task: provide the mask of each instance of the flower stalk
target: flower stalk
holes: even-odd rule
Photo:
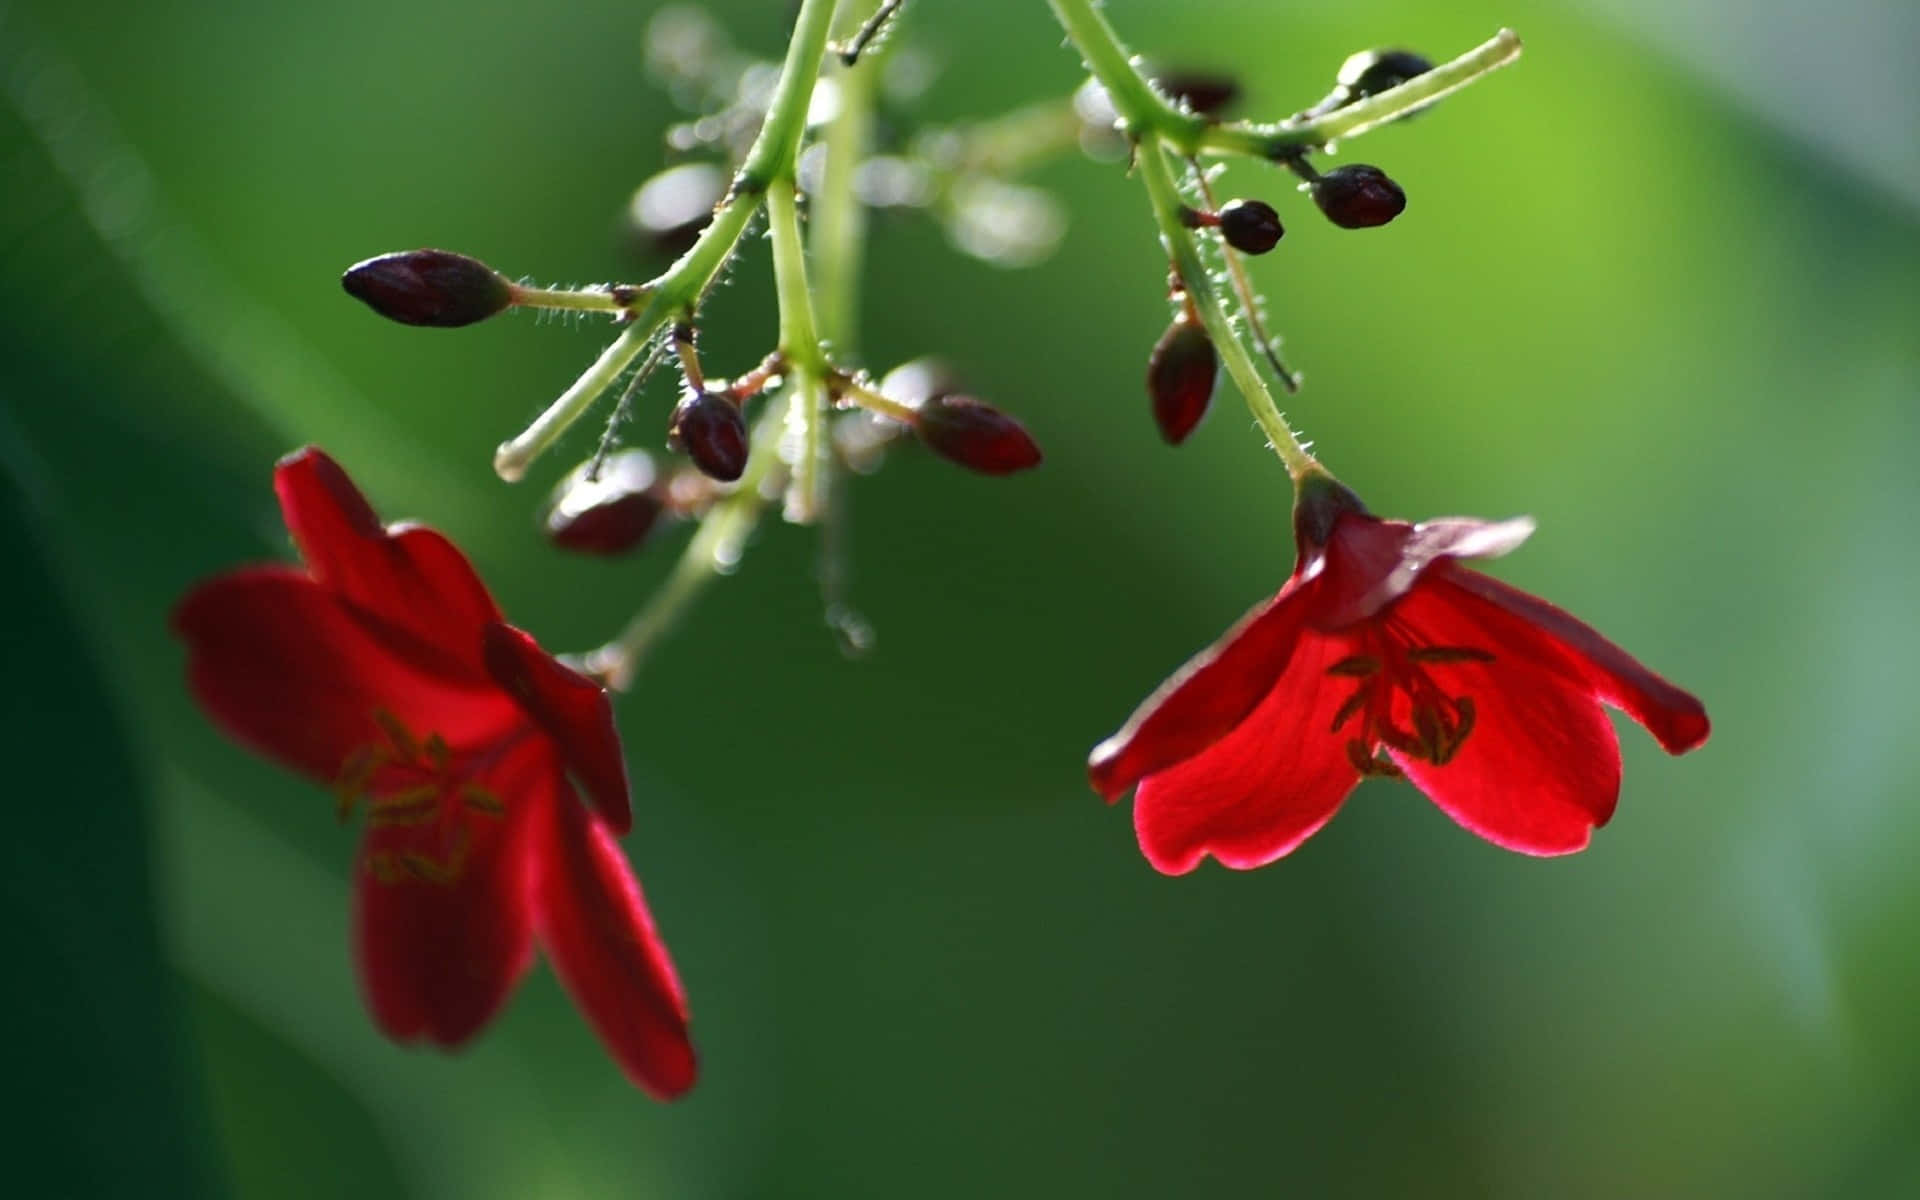
[[[1153,143],[1142,143],[1137,146],[1136,167],[1148,193],[1164,245],[1190,301],[1219,352],[1225,368],[1244,397],[1254,417],[1295,482],[1320,467],[1289,425],[1220,303],[1218,292],[1200,257],[1193,233],[1181,218],[1184,205],[1164,151]]]
[[[642,286],[619,284],[574,289],[540,288],[517,284],[510,289],[514,306],[557,311],[607,313],[618,319],[631,312],[647,295],[651,285]]]
[[[779,352],[788,360],[788,424],[794,435],[792,477],[786,504],[786,518],[797,524],[812,524],[823,505],[822,480],[826,444],[824,399],[821,386],[827,372],[826,356],[821,346],[808,280],[793,179],[780,177],[768,185],[767,200],[780,323]]]
[[[798,477],[809,463],[818,472],[827,454],[826,388],[844,378],[827,360],[823,338],[843,349],[851,340],[860,271],[863,217],[853,190],[853,166],[866,152],[871,138],[874,60],[842,74],[841,108],[823,136],[829,156],[819,192],[809,195],[812,216],[805,239],[801,233],[790,157],[765,187],[780,315],[780,346],[768,360],[786,378],[781,400],[770,402],[755,424],[746,472],[734,488],[708,511],[665,580],[616,638],[585,656],[584,668],[617,692],[630,687],[648,650],[674,625],[714,578],[733,571],[774,487],[783,432],[797,424],[802,434],[790,494],[827,501],[827,482],[819,472],[806,484]],[[810,248],[818,277],[809,280],[806,249]],[[883,397],[871,398],[899,409]]]
[[[668,319],[694,310],[733,253],[776,179],[791,180],[813,88],[823,61],[838,0],[802,0],[779,80],[761,128],[730,190],[693,246],[662,275],[646,286],[645,302],[633,311],[630,324],[593,364],[520,434],[499,446],[493,461],[497,475],[511,483],[523,478],[529,465],[556,442],[629,367]]]
[[[1148,193],[1155,219],[1179,280],[1246,402],[1296,484],[1311,473],[1325,473],[1288,424],[1222,306],[1188,223],[1182,219],[1184,204],[1166,155],[1170,152],[1190,161],[1202,153],[1247,155],[1290,164],[1298,163],[1307,151],[1328,148],[1339,138],[1355,136],[1425,107],[1516,59],[1522,47],[1516,34],[1504,29],[1488,42],[1447,63],[1351,105],[1303,119],[1264,124],[1215,122],[1174,105],[1151,84],[1136,59],[1127,52],[1094,0],[1048,0],[1057,20],[1107,93],[1122,128],[1135,144],[1135,165]],[[1293,377],[1274,360],[1282,383],[1292,389]],[[1258,318],[1248,303],[1249,322]]]

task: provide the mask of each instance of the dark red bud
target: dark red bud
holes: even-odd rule
[[[1352,229],[1384,225],[1399,215],[1406,207],[1406,193],[1378,167],[1362,164],[1349,164],[1334,169],[1317,178],[1310,187],[1317,206],[1338,226]]]
[[[543,522],[549,540],[560,549],[599,555],[617,555],[639,546],[656,525],[666,506],[664,489],[649,455],[638,449],[613,454],[606,459],[596,480],[587,478],[592,462],[581,464],[555,487]]]
[[[1396,49],[1377,49],[1355,53],[1344,62],[1337,75],[1337,84],[1346,91],[1348,102],[1384,92],[1432,69],[1431,61],[1413,52]]]
[[[686,163],[663,170],[643,183],[634,194],[628,207],[628,225],[637,243],[653,253],[675,257],[691,247],[712,216],[715,206],[725,193],[729,180],[726,171],[710,163]]]
[[[1158,90],[1170,98],[1183,104],[1196,115],[1207,116],[1217,115],[1235,101],[1241,92],[1236,80],[1229,76],[1199,71],[1170,71],[1155,74],[1153,81]]]
[[[1042,462],[1042,451],[1018,422],[993,407],[969,396],[948,394],[930,399],[915,413],[914,428],[923,443],[939,455],[981,474],[1004,475],[1035,467]]]
[[[1295,120],[1304,120],[1331,112],[1393,88],[1432,69],[1432,63],[1422,56],[1409,51],[1388,49],[1363,51],[1352,55],[1341,65],[1334,88],[1318,103],[1296,116]],[[1394,120],[1403,120],[1414,114],[1404,114]]]
[[[687,391],[672,412],[669,430],[669,446],[688,455],[696,467],[711,478],[725,482],[737,481],[744,472],[749,450],[749,437],[744,417],[738,404],[723,391]]]
[[[386,254],[353,265],[341,279],[345,290],[381,315],[402,323],[418,326],[457,327],[474,323],[501,312],[513,303],[512,284],[481,261],[462,255],[433,248]]]
[[[1146,380],[1156,422],[1165,441],[1178,446],[1189,436],[1207,412],[1216,381],[1218,360],[1214,345],[1203,327],[1182,314],[1167,328],[1150,353]]]
[[[1270,251],[1284,235],[1284,229],[1277,213],[1271,206],[1260,200],[1235,199],[1223,206],[1218,215],[1218,222],[1223,238],[1234,248],[1248,254],[1258,255]]]

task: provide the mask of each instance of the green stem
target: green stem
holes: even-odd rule
[[[1354,104],[1305,121],[1261,125],[1212,123],[1177,109],[1153,88],[1092,0],[1048,0],[1054,14],[1090,70],[1106,90],[1116,112],[1136,143],[1135,165],[1147,189],[1162,239],[1181,281],[1234,382],[1295,482],[1321,468],[1290,428],[1222,306],[1190,230],[1181,219],[1182,197],[1166,158],[1168,149],[1190,159],[1202,150],[1283,160],[1304,150],[1324,148],[1337,138],[1354,136],[1426,106],[1515,59],[1521,51],[1519,38],[1507,29],[1470,52],[1394,88]]]
[[[779,463],[778,444],[789,420],[800,419],[793,406],[805,404],[819,449],[825,437],[821,395],[829,368],[820,342],[821,334],[850,342],[854,289],[864,226],[852,193],[852,170],[834,171],[832,164],[838,146],[853,145],[846,158],[858,160],[867,137],[837,141],[830,130],[829,172],[820,195],[814,196],[816,262],[820,265],[819,325],[808,283],[793,181],[794,153],[757,159],[751,153],[741,179],[757,180],[768,204],[779,307],[782,368],[789,376],[785,403],[771,402],[756,422],[746,472],[733,490],[710,509],[664,582],[615,639],[586,657],[586,667],[617,692],[629,687],[647,650],[680,618],[714,578],[733,569],[764,508],[768,484]],[[846,93],[839,122],[857,121],[869,127],[870,88]],[[810,61],[818,72],[820,53],[814,52]],[[842,209],[856,210],[849,217],[834,216]],[[803,98],[811,95],[811,88],[794,93]],[[809,452],[802,463],[819,461]],[[797,148],[798,125],[791,135]]]
[[[894,421],[904,426],[912,426],[916,416],[916,410],[891,398],[861,382],[856,376],[842,375],[836,379],[835,383],[840,395],[871,412]]]
[[[530,463],[554,444],[631,363],[667,319],[694,310],[716,276],[730,258],[775,178],[791,175],[814,86],[818,77],[838,0],[803,0],[779,79],[762,126],[728,194],[692,248],[649,285],[645,303],[634,312],[630,324],[585,373],[520,434],[499,447],[494,460],[495,472],[510,483],[523,477]]]
[[[777,177],[792,174],[814,87],[819,78],[838,0],[802,0],[783,66],[760,133],[748,153],[733,190],[762,192]]]
[[[984,174],[1012,178],[1079,149],[1083,123],[1070,100],[1060,99],[1038,102],[974,124],[936,129],[916,139],[920,154],[944,175]]]
[[[522,480],[530,463],[552,445],[621,374],[642,351],[660,323],[657,319],[646,327],[635,321],[620,335],[570,387],[517,436],[497,448],[493,464],[496,474],[504,481],[512,483]]]
[[[585,668],[615,692],[629,688],[646,652],[669,630],[713,579],[736,568],[745,541],[757,524],[763,505],[761,489],[777,458],[777,445],[784,422],[784,406],[771,403],[756,424],[746,470],[732,492],[716,502],[703,519],[666,579],[614,640],[585,656]]]
[[[779,350],[795,369],[805,370],[817,377],[825,373],[825,363],[809,290],[794,182],[790,177],[773,180],[767,191],[769,227],[779,312]]]
[[[1152,87],[1092,0],[1049,0],[1055,15],[1091,71],[1101,82],[1127,129],[1139,140],[1156,139],[1187,158],[1203,151],[1280,159],[1300,150],[1323,148],[1337,139],[1353,137],[1425,107],[1518,58],[1522,48],[1519,37],[1505,28],[1484,44],[1401,85],[1358,102],[1302,122],[1218,124],[1179,110]]]
[[[619,314],[628,312],[647,296],[647,286],[613,285],[580,289],[538,288],[515,284],[512,289],[514,305],[521,307],[567,311],[601,312]]]
[[[1323,148],[1340,139],[1354,137],[1431,105],[1519,57],[1523,46],[1516,33],[1504,28],[1485,43],[1398,86],[1301,123],[1286,121],[1264,125],[1241,123],[1211,126],[1201,131],[1194,144],[1196,150],[1282,159],[1295,150]]]
[[[826,417],[822,385],[828,369],[815,318],[808,280],[794,184],[789,176],[774,179],[767,189],[770,234],[779,308],[780,333],[779,350],[788,361],[788,423],[795,435],[793,475],[787,498],[785,517],[796,524],[811,524],[821,511]]]
[[[837,74],[841,108],[824,134],[825,166],[818,193],[810,198],[809,243],[815,268],[815,290],[820,336],[844,364],[851,353],[857,314],[853,311],[858,279],[862,272],[867,210],[854,193],[854,173],[866,154],[872,135],[874,93],[887,52],[897,39],[889,39],[872,48],[856,67]]]
[[[1292,431],[1222,307],[1214,284],[1202,261],[1192,232],[1180,218],[1183,202],[1164,151],[1156,144],[1144,143],[1137,146],[1136,167],[1146,187],[1163,242],[1183,286],[1194,305],[1227,370],[1291,476],[1297,480],[1319,467],[1315,460]]]
[[[1114,108],[1136,139],[1151,133],[1177,146],[1194,143],[1207,124],[1202,118],[1178,110],[1152,86],[1125,49],[1093,0],[1048,0],[1058,20],[1083,58],[1087,67],[1107,91]]]

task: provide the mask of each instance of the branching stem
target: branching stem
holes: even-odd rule
[[[529,464],[551,447],[622,374],[665,321],[693,310],[732,255],[773,183],[781,177],[791,181],[812,92],[821,67],[838,0],[802,0],[779,80],[760,131],[728,193],[693,246],[663,274],[645,286],[645,298],[622,333],[578,379],[519,435],[500,446],[493,462],[498,475],[510,482],[522,479]]]

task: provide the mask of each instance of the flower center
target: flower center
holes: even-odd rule
[[[512,741],[492,749],[478,760],[458,761],[443,737],[436,732],[421,740],[392,712],[377,708],[371,715],[382,735],[349,754],[334,785],[339,818],[344,822],[363,799],[367,803],[369,835],[378,839],[365,856],[369,871],[383,884],[412,879],[444,885],[459,879],[472,849],[474,820],[501,820],[507,810],[499,797],[473,779],[478,770],[496,760]]]
[[[1492,653],[1468,646],[1415,645],[1410,637],[1381,620],[1367,624],[1359,636],[1360,650],[1327,667],[1327,675],[1358,680],[1357,689],[1336,709],[1330,732],[1349,731],[1345,747],[1350,763],[1364,775],[1399,777],[1404,774],[1387,751],[1442,766],[1455,756],[1475,725],[1476,709],[1469,695],[1449,695],[1433,679],[1428,668],[1444,665],[1491,662]]]

